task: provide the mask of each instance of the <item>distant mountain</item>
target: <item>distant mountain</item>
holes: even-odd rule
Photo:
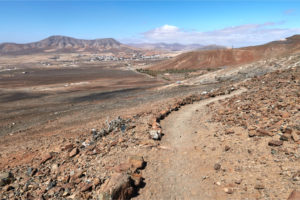
[[[170,44],[166,43],[132,43],[127,45],[143,49],[154,50],[174,51],[182,51],[201,50],[205,50],[218,49],[222,49],[227,48],[223,46],[213,45],[207,45],[207,46],[199,44],[186,44],[174,43]]]
[[[52,36],[43,40],[36,42],[24,44],[8,43],[4,43],[0,44],[0,54],[29,54],[34,53],[57,52],[67,53],[78,52],[94,52],[92,53],[109,52],[115,53],[122,52],[130,52],[134,53],[137,49],[122,44],[114,39],[110,38],[90,40],[78,39],[70,37],[62,36]]]
[[[214,50],[196,51],[183,53],[169,60],[163,61],[152,66],[150,68],[154,70],[179,69],[193,69],[214,68],[244,64],[250,63],[262,59],[266,59],[278,56],[288,55],[293,53],[300,52],[300,35],[296,35],[282,40],[272,42],[262,45],[254,46],[232,49],[220,49]]]

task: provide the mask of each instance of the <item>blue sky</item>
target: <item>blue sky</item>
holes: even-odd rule
[[[273,1],[269,0],[261,1],[172,1],[94,1],[76,1],[66,0],[46,1],[42,0],[38,1],[0,1],[0,42],[12,42],[23,43],[35,41],[54,35],[64,35],[79,38],[90,39],[111,37],[126,43],[133,42],[168,42],[216,44],[242,46],[259,44],[283,38],[300,32],[300,2],[294,1]]]

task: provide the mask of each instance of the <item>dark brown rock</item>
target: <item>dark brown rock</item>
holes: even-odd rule
[[[264,185],[260,184],[256,184],[254,188],[258,190],[261,190],[265,188]]]
[[[225,146],[224,150],[227,151],[228,151],[232,148],[230,146],[226,145]]]
[[[218,163],[217,162],[214,166],[215,171],[216,170],[220,170],[221,169],[221,165]]]
[[[288,141],[289,139],[289,137],[285,134],[280,136],[280,140],[284,141]]]
[[[283,141],[279,140],[280,141],[274,140],[271,141],[267,144],[270,146],[279,146],[283,145]]]
[[[14,181],[14,177],[12,173],[8,172],[4,173],[0,173],[0,186],[4,186],[9,184],[13,182]]]

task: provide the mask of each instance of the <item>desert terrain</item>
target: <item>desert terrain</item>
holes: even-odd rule
[[[121,44],[113,40],[79,40],[56,36],[30,45],[21,46],[10,44],[0,46],[1,51],[0,66],[0,199],[170,199],[299,199],[300,162],[299,158],[300,126],[300,97],[300,55],[299,36],[294,36],[284,41],[278,41],[259,46],[236,49],[218,49],[189,52],[178,55],[171,52],[140,49]]]

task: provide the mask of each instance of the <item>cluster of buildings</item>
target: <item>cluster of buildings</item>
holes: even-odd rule
[[[115,61],[132,60],[153,60],[162,59],[166,57],[161,57],[161,56],[157,54],[158,55],[148,55],[134,54],[131,56],[104,56],[106,55],[101,56],[97,56],[90,59],[91,62],[96,61]]]

